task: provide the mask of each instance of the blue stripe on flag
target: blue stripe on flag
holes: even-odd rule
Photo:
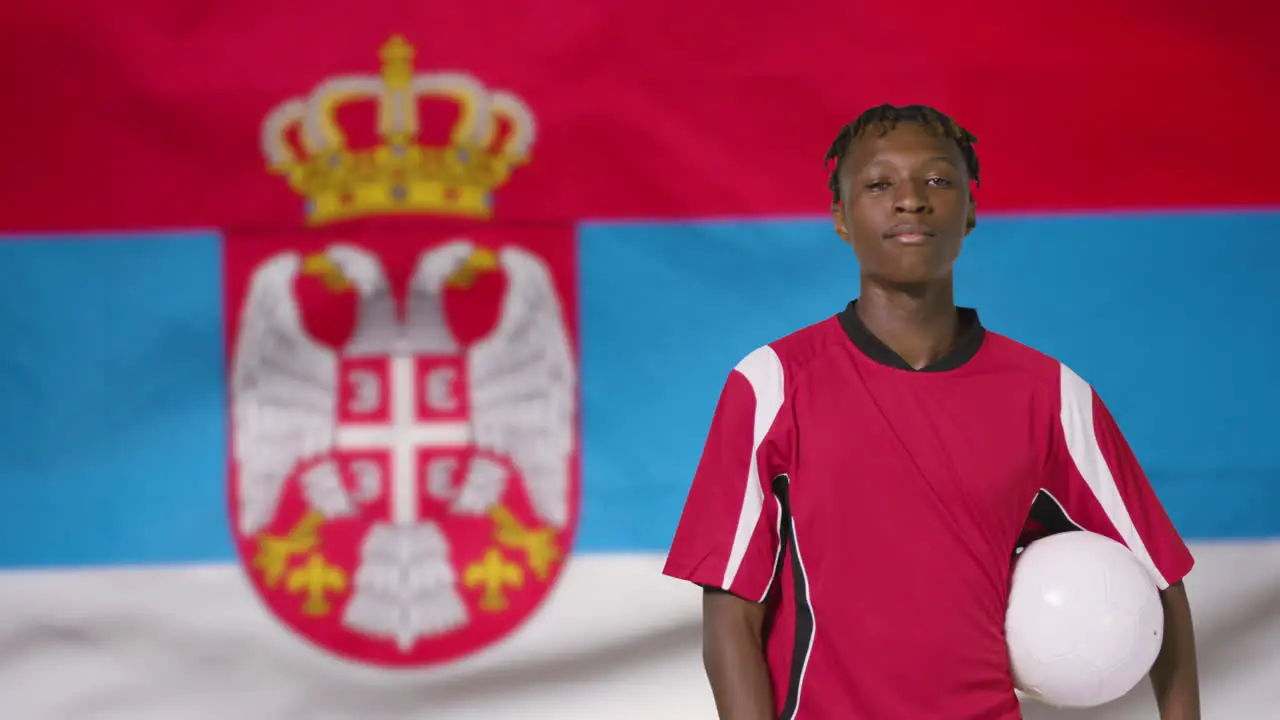
[[[1280,261],[1280,213],[985,218],[968,242],[957,272],[960,302],[978,307],[987,326],[1060,358],[1093,383],[1109,404],[1182,532],[1193,539],[1280,536],[1280,445],[1274,409],[1280,406],[1280,304],[1275,301],[1272,276]],[[857,293],[857,262],[824,221],[590,225],[581,232],[586,497],[581,546],[593,550],[663,549],[671,538],[719,391],[729,369],[752,348],[834,313]]]
[[[8,279],[0,289],[0,458],[7,517],[0,525],[0,567],[226,561],[233,558],[226,515],[224,365],[219,240],[214,234],[12,240],[0,244]],[[1280,213],[1264,214],[986,219],[968,244],[960,273],[961,301],[980,307],[987,325],[1060,357],[1089,379],[1107,399],[1183,532],[1193,539],[1280,536],[1280,452],[1273,410],[1280,402],[1279,306],[1270,297],[1269,272],[1280,263]],[[590,225],[581,230],[585,479],[580,551],[661,551],[670,540],[720,387],[729,368],[752,347],[832,314],[853,295],[858,271],[850,253],[820,221],[777,221],[672,225]]]
[[[219,238],[205,234],[13,239],[0,242],[0,266],[6,269],[6,281],[0,284],[0,364],[0,449],[6,518],[0,525],[0,566],[181,562],[230,558],[231,548],[226,519],[223,334]]]

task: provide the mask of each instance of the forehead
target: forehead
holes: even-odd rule
[[[940,132],[933,132],[918,123],[900,123],[882,136],[876,127],[871,127],[860,136],[852,138],[845,154],[845,166],[853,171],[879,161],[907,162],[912,161],[918,162],[935,158],[945,158],[960,167],[964,167],[964,160],[957,142]]]

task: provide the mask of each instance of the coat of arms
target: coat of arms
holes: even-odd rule
[[[269,608],[300,635],[344,657],[388,666],[417,666],[450,660],[485,647],[519,626],[541,602],[562,567],[577,519],[577,380],[572,328],[563,294],[564,268],[531,243],[404,231],[395,235],[340,237],[266,248],[252,240],[232,327],[230,373],[233,519],[244,567]],[[416,74],[409,44],[396,37],[384,47],[382,74],[329,79],[307,98],[283,103],[264,122],[264,150],[271,168],[307,199],[307,218],[313,226],[375,215],[444,215],[483,221],[492,213],[491,194],[528,155],[533,135],[532,117],[515,96],[489,90],[462,73]],[[377,141],[365,149],[352,146],[338,121],[338,107],[366,101],[377,107]],[[459,109],[451,137],[434,144],[418,136],[418,103],[424,98],[455,103]]]

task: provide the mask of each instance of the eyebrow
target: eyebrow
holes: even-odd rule
[[[945,155],[936,155],[925,158],[924,162],[928,163],[937,162],[942,162],[947,164],[956,169],[962,167],[951,158]],[[888,161],[876,159],[864,165],[864,169],[871,168]]]

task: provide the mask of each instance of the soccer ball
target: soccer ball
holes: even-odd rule
[[[1125,546],[1101,535],[1083,531],[1072,531],[1044,537],[1029,544],[1017,558],[1013,572],[1006,621],[1006,633],[1015,687],[1025,695],[1050,705],[1063,708],[1087,708],[1102,705],[1123,696],[1148,674],[1160,649],[1163,637],[1163,610],[1156,585],[1149,572]]]

